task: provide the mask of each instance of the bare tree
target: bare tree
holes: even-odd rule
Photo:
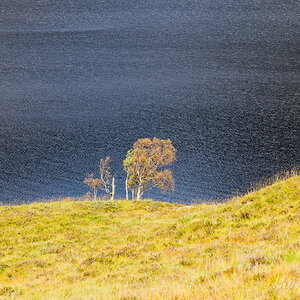
[[[94,193],[94,198],[96,201],[97,197],[97,190],[104,190],[111,200],[114,200],[115,194],[115,178],[111,175],[110,166],[111,160],[110,162],[110,157],[106,157],[105,159],[101,159],[99,163],[99,170],[100,178],[94,178],[94,174],[90,174],[85,178],[84,183],[88,185],[93,191]]]
[[[125,188],[126,192],[126,200],[129,200],[129,195],[128,188],[130,188],[128,180],[129,180],[130,172],[130,166],[132,163],[133,153],[134,155],[133,149],[132,149],[128,151],[125,160],[123,162],[124,171],[126,172]],[[132,196],[133,200],[134,198],[134,194]],[[134,192],[132,189],[132,193],[134,193]]]
[[[105,190],[106,194],[110,197],[111,200],[114,200],[115,194],[115,178],[111,175],[110,166],[111,162],[110,157],[106,157],[104,160],[103,157],[100,161],[99,165],[99,169],[101,185],[101,189]]]

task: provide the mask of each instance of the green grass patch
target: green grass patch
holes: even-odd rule
[[[0,206],[0,297],[7,298],[14,297],[28,299],[256,299],[297,299],[299,295],[300,239],[300,176],[295,174],[285,179],[280,178],[271,184],[222,204],[199,204],[190,206],[152,201],[64,201],[16,206]]]

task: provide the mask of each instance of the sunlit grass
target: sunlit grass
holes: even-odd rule
[[[289,178],[278,178],[270,185],[241,197],[237,197],[224,204],[202,204],[189,206],[151,201],[73,201],[69,198],[65,201],[15,206],[0,206],[0,297],[22,297],[30,299],[171,299],[298,299],[299,293],[300,241],[299,237],[300,223],[300,176],[292,173]]]

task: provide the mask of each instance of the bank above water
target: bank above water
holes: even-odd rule
[[[296,299],[299,295],[299,286],[300,246],[299,242],[300,214],[300,175],[295,175],[284,179],[241,197],[236,197],[223,204],[204,204],[188,206],[147,200],[143,201],[66,201],[15,206],[0,206],[0,296],[8,296],[23,297],[27,299],[64,299],[68,298],[85,299],[251,299],[257,298]]]

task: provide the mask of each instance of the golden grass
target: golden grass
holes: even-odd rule
[[[224,204],[202,204],[190,206],[158,202],[147,200],[137,202],[127,201],[66,201],[15,206],[0,206],[0,298],[18,297],[28,299],[269,299],[300,299],[299,289],[300,243],[299,237],[300,221],[300,176],[295,174],[285,179],[277,180],[271,185],[241,197],[237,197]]]

